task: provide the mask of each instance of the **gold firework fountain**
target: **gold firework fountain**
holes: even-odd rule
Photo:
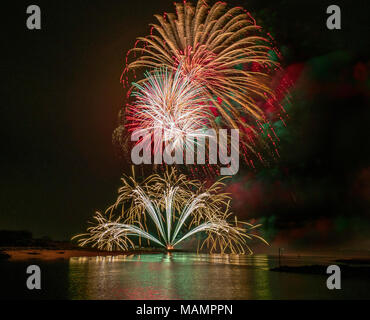
[[[216,252],[238,254],[253,253],[247,241],[255,239],[267,244],[265,240],[254,232],[261,225],[254,225],[234,220],[230,211],[230,198],[229,194],[221,192],[224,187],[222,179],[209,187],[197,180],[190,180],[184,175],[178,174],[176,169],[172,168],[165,173],[164,177],[154,174],[141,183],[136,182],[135,175],[122,177],[122,186],[119,190],[116,202],[103,214],[98,212],[95,216],[95,225],[89,228],[87,233],[76,237],[81,246],[91,245],[102,250],[127,250],[135,247],[134,241],[146,241],[148,246],[155,244],[160,246],[169,251],[173,250],[185,241],[198,234],[203,236],[199,249],[207,248],[210,253]]]

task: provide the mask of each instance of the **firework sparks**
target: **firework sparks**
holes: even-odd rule
[[[281,112],[280,105],[275,96],[272,84],[272,76],[281,66],[271,57],[275,52],[270,40],[261,35],[261,29],[244,9],[239,7],[228,9],[226,3],[218,2],[210,8],[205,0],[200,0],[195,8],[190,2],[176,3],[176,14],[155,15],[160,24],[153,24],[151,35],[139,38],[135,46],[128,55],[134,54],[135,58],[133,62],[128,63],[123,74],[123,81],[128,80],[128,72],[143,68],[149,69],[155,73],[157,69],[165,67],[169,70],[180,70],[182,74],[192,86],[202,84],[210,113],[206,116],[211,128],[220,128],[224,127],[240,130],[242,150],[248,163],[247,155],[255,154],[262,161],[262,155],[257,151],[258,147],[268,150],[278,151],[264,107],[274,108]],[[270,138],[273,148],[269,148],[268,144],[260,137],[271,130]]]
[[[149,244],[154,243],[168,249],[173,249],[186,240],[198,234],[203,234],[205,239],[200,248],[207,247],[211,253],[218,251],[222,253],[230,252],[236,254],[252,253],[247,241],[255,238],[267,243],[264,239],[251,232],[261,226],[244,223],[230,222],[230,195],[220,192],[224,185],[221,180],[208,188],[198,180],[188,180],[186,176],[177,174],[176,170],[172,169],[163,176],[153,175],[140,184],[136,181],[134,176],[122,178],[123,185],[119,190],[119,195],[115,204],[107,210],[105,214],[98,213],[95,215],[96,225],[88,229],[88,233],[74,237],[80,239],[78,243],[82,246],[91,245],[100,249],[112,250],[116,249],[125,250],[134,246],[133,238],[144,239]],[[116,214],[119,208],[120,214]]]
[[[203,87],[195,82],[191,81],[191,75],[185,76],[181,76],[181,67],[174,72],[165,68],[161,68],[152,74],[148,73],[145,81],[140,84],[134,84],[136,89],[132,95],[135,99],[134,103],[128,108],[127,115],[127,119],[131,122],[128,126],[130,131],[134,131],[137,135],[142,136],[144,140],[149,140],[148,146],[151,146],[152,140],[157,141],[157,145],[154,146],[154,150],[158,150],[163,147],[164,143],[171,144],[173,148],[186,145],[191,145],[194,139],[199,137],[200,132],[207,128],[207,120],[208,116],[207,99],[204,93]],[[160,133],[161,139],[153,139],[155,133]]]

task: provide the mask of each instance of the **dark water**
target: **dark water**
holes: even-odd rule
[[[277,258],[265,256],[243,257],[199,255],[186,253],[175,253],[170,255],[146,255],[126,257],[88,258],[73,258],[68,261],[50,262],[0,262],[1,282],[1,291],[0,298],[5,299],[137,299],[147,300],[170,299],[197,299],[201,300],[214,299],[238,300],[261,299],[370,299],[370,278],[365,279],[344,277],[342,281],[342,291],[329,291],[326,286],[327,275],[314,275],[272,272],[268,269],[278,266]],[[36,264],[40,266],[42,271],[42,290],[36,292],[26,290],[26,267],[31,264]],[[292,265],[331,264],[327,258],[299,258],[289,259],[285,258],[284,264]]]

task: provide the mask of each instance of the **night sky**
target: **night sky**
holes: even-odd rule
[[[56,1],[17,2],[3,5],[1,64],[2,74],[1,97],[1,154],[0,229],[29,230],[37,237],[46,236],[59,240],[66,240],[85,230],[87,222],[96,210],[103,210],[114,201],[122,172],[130,167],[119,159],[112,144],[112,134],[117,125],[117,115],[124,102],[125,92],[120,83],[126,52],[134,45],[136,37],[149,34],[149,23],[156,22],[152,15],[166,11],[173,12],[173,1],[166,0],[104,1]],[[254,0],[250,1],[227,1],[232,5],[242,5],[273,35],[285,58],[284,65],[297,74],[288,127],[281,141],[281,160],[271,168],[262,169],[257,172],[242,171],[229,186],[235,197],[235,211],[244,218],[257,218],[266,225],[265,234],[273,241],[291,241],[298,245],[350,246],[367,249],[366,235],[370,230],[370,185],[369,140],[370,56],[368,15],[370,8],[366,1],[301,1]],[[342,7],[342,31],[329,31],[326,27],[326,6],[334,3]],[[26,7],[31,4],[40,5],[42,12],[42,31],[30,31],[26,29]]]

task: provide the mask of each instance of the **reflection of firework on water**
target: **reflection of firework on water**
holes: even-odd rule
[[[208,6],[206,1],[200,0],[196,7],[185,1],[181,3],[176,3],[176,14],[155,15],[160,24],[153,25],[151,35],[139,38],[134,49],[129,52],[128,57],[134,56],[134,62],[128,63],[123,74],[123,82],[128,82],[129,71],[145,68],[154,72],[159,68],[165,67],[169,70],[179,70],[191,83],[203,85],[211,116],[207,118],[213,128],[240,129],[241,145],[246,161],[253,166],[250,160],[252,156],[264,161],[259,149],[270,150],[271,155],[275,156],[277,137],[273,127],[270,122],[281,118],[282,109],[274,93],[272,77],[280,68],[276,58],[280,54],[271,46],[271,41],[262,35],[261,28],[257,26],[253,18],[242,8],[238,7],[227,10],[227,4],[219,1],[212,7]],[[275,114],[272,120],[271,109]],[[269,114],[265,113],[268,108]]]
[[[207,99],[204,94],[204,90],[201,85],[191,81],[191,75],[181,77],[180,68],[175,72],[169,71],[165,68],[157,70],[152,74],[147,73],[147,78],[140,84],[133,84],[136,88],[132,95],[135,99],[134,103],[127,108],[127,116],[129,131],[143,137],[140,142],[150,142],[146,145],[150,147],[153,140],[162,145],[155,145],[154,150],[156,151],[163,147],[163,143],[171,144],[173,148],[184,147],[191,144],[194,138],[198,138],[201,131],[207,128]],[[156,133],[160,133],[160,138],[155,140],[153,136]]]
[[[207,247],[210,252],[233,253],[237,254],[252,253],[247,241],[256,238],[266,243],[266,241],[252,232],[261,225],[254,226],[250,224],[233,221],[230,212],[230,200],[229,195],[221,192],[224,186],[221,180],[209,187],[196,180],[187,180],[186,176],[177,174],[176,170],[172,169],[162,177],[158,175],[152,175],[142,183],[137,183],[135,176],[122,178],[123,185],[119,190],[119,195],[115,204],[107,210],[106,214],[97,213],[95,217],[97,224],[89,229],[87,234],[77,236],[81,246],[91,245],[100,249],[113,250],[126,250],[134,245],[133,239],[138,238],[140,245],[143,239],[148,245],[152,243],[162,246],[168,249],[172,249],[191,237],[199,234],[203,235],[203,242],[200,248]]]

